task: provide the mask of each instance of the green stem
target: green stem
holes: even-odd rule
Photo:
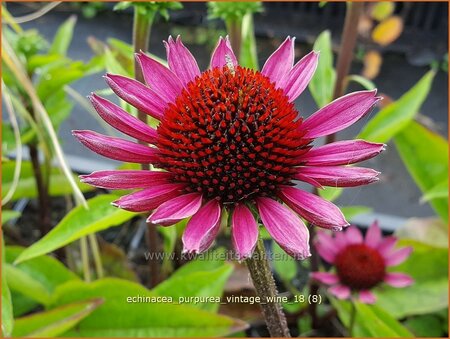
[[[242,27],[241,20],[227,20],[225,23],[230,40],[231,46],[235,54],[238,59],[240,58],[241,47],[242,41]]]
[[[92,253],[93,253],[94,262],[97,276],[98,280],[104,277],[104,273],[103,268],[102,261],[100,253],[97,239],[95,234],[89,234],[88,237]]]
[[[87,241],[86,237],[82,237],[81,239],[80,237],[80,248],[82,264],[83,269],[84,279],[85,281],[90,282],[91,280],[91,275],[89,262],[88,255],[88,250]]]
[[[256,247],[252,256],[246,260],[247,265],[257,294],[261,300],[260,306],[261,306],[264,318],[271,337],[290,337],[289,329],[288,328],[286,318],[279,303],[275,301],[268,302],[268,298],[275,298],[278,294],[274,280],[271,272],[262,240],[258,239]]]
[[[355,302],[351,302],[350,320],[348,330],[349,337],[353,337],[353,332],[355,323],[356,315],[356,307],[354,303]]]
[[[354,49],[356,45],[358,30],[357,31],[359,19],[364,6],[364,2],[347,2],[347,9],[343,31],[341,38],[341,43],[338,55],[337,64],[337,74],[333,97],[335,99],[343,95],[345,79],[348,75],[353,57]],[[334,142],[336,138],[335,134],[327,136],[326,143]]]

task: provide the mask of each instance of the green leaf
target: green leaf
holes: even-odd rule
[[[369,207],[365,206],[343,206],[345,207],[340,207],[341,212],[343,213],[347,221],[352,221],[353,218],[358,215],[363,214],[371,213],[373,209]]]
[[[163,296],[170,296],[177,300],[181,297],[197,297],[222,296],[224,287],[233,270],[233,266],[230,264],[222,264],[222,266],[214,270],[198,271],[190,272],[192,271],[185,270],[180,273],[175,272],[170,278],[164,281],[151,291],[154,293]],[[220,305],[220,303],[214,302],[200,302],[196,303],[189,303],[191,306],[205,310],[216,312]]]
[[[21,212],[12,210],[2,210],[1,217],[2,221],[2,225],[13,219],[17,218],[21,216]]]
[[[242,17],[242,24],[241,35],[242,33],[241,42],[241,48],[239,60],[239,64],[246,67],[256,70],[259,68],[257,55],[256,42],[254,31],[254,25],[253,14],[249,12]]]
[[[272,262],[275,270],[282,280],[288,282],[294,279],[297,274],[297,265],[295,259],[288,255],[286,253],[279,245],[274,242],[272,244],[273,258]]]
[[[13,201],[22,198],[33,198],[37,197],[37,192],[35,180],[33,173],[31,162],[27,161],[23,161],[22,164],[19,182],[12,198]],[[61,173],[59,168],[53,167],[51,170],[49,192],[51,196],[57,196],[71,194],[72,190],[68,183],[67,178]],[[14,160],[6,163],[2,164],[2,197],[7,193],[11,186],[13,179],[15,163]],[[91,186],[81,183],[74,174],[78,186],[83,193],[94,189]]]
[[[16,260],[16,263],[24,261],[53,251],[58,248],[62,247],[84,236],[115,226],[119,225],[135,216],[136,213],[129,212],[112,206],[111,202],[117,198],[117,196],[108,194],[95,197],[87,201],[89,209],[87,210],[82,206],[77,206],[64,217],[59,224],[41,239],[22,252]]]
[[[318,190],[319,196],[325,199],[325,200],[332,201],[336,200],[343,192],[343,188],[335,187],[324,187],[326,188],[320,189]]]
[[[422,202],[427,202],[435,199],[444,198],[448,199],[449,193],[449,184],[448,179],[445,180],[437,184],[424,193],[423,197],[421,199]]]
[[[413,335],[400,323],[381,307],[377,305],[367,305],[354,301],[356,309],[356,316],[353,331],[353,336],[356,337],[412,337]],[[330,300],[332,304],[337,310],[339,318],[345,327],[348,328],[350,322],[351,302],[344,300],[338,300],[331,296]]]
[[[263,11],[263,7],[261,2],[207,2],[208,10],[208,19],[221,19],[225,21],[241,21],[244,16],[248,13],[257,13]]]
[[[1,315],[2,331],[3,337],[10,337],[14,325],[13,310],[12,306],[11,295],[6,279],[5,273],[3,271],[2,278],[2,291],[1,302],[2,306],[1,310]]]
[[[409,287],[401,288],[393,288],[385,287],[385,290],[376,292],[377,298],[377,304],[381,306],[389,312],[393,317],[401,319],[407,316],[425,314],[441,310],[448,307],[448,278],[437,280],[431,280],[424,282],[417,282]]]
[[[374,142],[386,143],[387,142],[398,133],[407,127],[409,123],[413,120],[429,93],[435,73],[434,71],[429,71],[409,90],[398,100],[390,104],[377,113],[366,125],[356,139],[362,139]]]
[[[2,270],[3,270],[2,274],[6,275],[7,283],[11,290],[17,291],[26,296],[42,304],[48,304],[50,297],[50,295],[44,285],[26,273],[10,264],[5,264]]]
[[[132,74],[124,68],[121,64],[117,59],[113,53],[109,48],[105,48],[105,66],[108,73],[112,73],[127,76],[132,76]]]
[[[13,309],[12,301],[11,299],[11,295],[6,278],[6,276],[3,271],[3,273],[1,276],[2,285],[1,304],[1,317],[2,331],[3,337],[10,337],[12,331],[14,326]],[[2,252],[2,257],[1,259],[3,268],[5,264],[5,249],[3,233],[2,234],[1,240]]]
[[[358,75],[350,75],[346,78],[348,82],[352,81],[357,83],[367,90],[372,90],[376,88],[376,85],[370,80],[362,76]]]
[[[55,54],[66,55],[67,51],[72,40],[73,32],[76,21],[76,16],[71,16],[58,28],[51,46],[49,50],[50,54]]]
[[[355,305],[357,313],[357,320],[359,324],[367,330],[371,337],[413,337],[412,333],[408,330],[387,312],[380,307],[375,305],[367,305],[359,302],[355,302]]]
[[[444,337],[444,332],[441,323],[441,319],[437,315],[431,314],[427,314],[427,315],[412,317],[405,321],[405,326],[409,328],[416,336],[421,337]]]
[[[321,33],[316,40],[312,49],[320,52],[320,55],[317,68],[315,73],[309,84],[309,89],[318,107],[322,107],[332,101],[334,88],[336,79],[336,74],[333,65],[333,57],[330,31],[326,30]]]
[[[375,292],[377,296],[377,304],[381,306],[395,317],[400,318],[411,315],[424,314],[437,311],[448,307],[448,249],[435,247],[415,240],[405,239],[400,239],[398,245],[401,247],[408,246],[412,246],[413,251],[409,258],[403,263],[392,268],[392,271],[405,273],[411,276],[414,280],[414,284],[410,286],[402,288],[396,288],[385,286]]]
[[[398,151],[411,176],[422,191],[427,192],[447,179],[448,175],[448,142],[447,140],[416,122],[412,122],[396,136],[395,143]],[[444,221],[448,222],[448,198],[437,198],[430,201],[431,205]]]
[[[14,266],[44,286],[48,293],[52,293],[57,286],[71,280],[79,280],[78,276],[67,268],[58,260],[50,256],[41,256],[18,264]],[[12,264],[22,254],[25,249],[24,247],[14,246],[6,246],[5,253],[5,259],[7,263]]]
[[[141,285],[123,280],[107,278],[90,283],[78,282],[71,282],[59,287],[54,296],[52,306],[54,307],[65,304],[95,298],[102,298],[105,302],[79,323],[77,327],[65,333],[64,336],[81,337],[191,337],[224,336],[245,328],[245,324],[241,321],[224,316],[211,313],[185,305],[177,305],[178,300],[159,302],[155,300],[156,296]],[[133,302],[137,297],[148,298],[142,302]]]
[[[92,300],[74,303],[55,308],[53,310],[44,312],[36,313],[32,315],[17,319],[16,318],[15,327],[13,333],[13,337],[21,337],[50,338],[58,336],[64,333],[72,328],[94,311],[98,307],[102,304],[101,298]]]

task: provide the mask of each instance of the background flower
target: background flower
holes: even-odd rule
[[[395,273],[386,271],[388,267],[398,265],[408,258],[412,251],[412,247],[394,248],[397,241],[395,237],[391,236],[383,238],[379,227],[375,221],[368,230],[364,240],[360,230],[352,225],[344,232],[336,234],[334,238],[324,232],[318,232],[316,246],[321,257],[326,261],[334,266],[336,272],[313,272],[311,277],[331,287],[327,290],[340,299],[347,299],[351,297],[352,292],[356,294],[361,302],[368,303],[373,303],[377,300],[371,290],[383,282],[391,286],[400,288],[413,284],[413,279],[404,273]]]

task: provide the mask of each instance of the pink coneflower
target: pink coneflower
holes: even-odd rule
[[[161,122],[156,130],[136,119],[114,104],[94,94],[90,99],[100,116],[119,131],[152,145],[147,146],[123,139],[106,136],[90,131],[73,131],[74,135],[90,149],[104,156],[121,161],[152,165],[160,171],[100,171],[82,177],[82,181],[106,189],[143,189],[137,192],[126,195],[114,202],[116,206],[130,211],[143,212],[153,211],[147,222],[168,226],[191,216],[183,235],[184,252],[198,253],[208,249],[219,230],[223,210],[231,213],[232,240],[240,259],[251,255],[258,237],[257,213],[273,239],[290,255],[302,259],[310,255],[308,243],[309,232],[299,215],[317,226],[339,230],[348,224],[341,212],[335,205],[312,194],[294,187],[297,181],[303,181],[319,187],[326,186],[348,187],[368,184],[377,180],[378,172],[367,168],[345,166],[373,157],[382,151],[383,145],[360,140],[342,141],[320,147],[311,147],[312,140],[344,129],[358,120],[378,102],[375,91],[362,91],[349,94],[334,101],[305,120],[300,118],[293,102],[307,86],[317,66],[318,53],[311,52],[294,65],[294,39],[289,38],[269,57],[261,72],[240,67],[227,39],[220,38],[212,55],[209,69],[201,73],[195,59],[178,37],[175,42],[170,36],[166,43],[168,68],[142,53],[136,54],[147,85],[120,75],[106,74],[106,81],[118,97]]]
[[[379,227],[375,221],[368,230],[364,240],[360,231],[355,227],[349,227],[345,232],[337,233],[334,238],[322,231],[317,233],[317,250],[323,259],[334,266],[336,273],[324,272],[313,272],[311,277],[331,287],[327,290],[341,300],[351,298],[352,291],[363,303],[374,303],[376,299],[371,290],[383,282],[394,287],[404,287],[413,283],[412,278],[406,274],[389,272],[386,269],[391,266],[396,266],[408,258],[412,251],[412,247],[405,247],[394,250],[397,240],[394,236],[383,238]]]

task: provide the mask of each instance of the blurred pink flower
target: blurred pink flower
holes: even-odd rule
[[[142,189],[119,198],[114,205],[127,210],[139,212],[153,211],[147,222],[165,226],[174,224],[182,219],[191,217],[183,236],[184,251],[198,253],[207,249],[212,243],[220,227],[221,214],[225,208],[231,215],[232,242],[240,258],[246,258],[253,252],[258,236],[258,225],[254,214],[258,211],[262,222],[276,242],[288,253],[296,258],[302,259],[309,256],[309,232],[299,215],[317,226],[337,230],[348,225],[340,210],[333,204],[315,195],[293,187],[296,181],[303,181],[318,187],[327,186],[349,187],[368,184],[378,180],[378,172],[367,168],[344,166],[374,157],[383,150],[384,145],[358,140],[342,141],[319,147],[312,147],[313,140],[339,131],[354,123],[367,113],[379,99],[374,91],[355,92],[337,99],[305,120],[300,118],[293,102],[307,86],[316,69],[319,54],[312,51],[294,65],[294,39],[289,36],[268,59],[260,72],[239,66],[228,39],[220,38],[212,55],[209,69],[201,73],[195,59],[178,37],[175,41],[170,36],[166,44],[168,67],[142,53],[136,55],[141,67],[146,84],[120,75],[106,74],[106,82],[119,97],[133,106],[160,121],[158,128],[154,129],[130,115],[118,106],[94,94],[90,98],[99,115],[112,126],[130,136],[153,146],[148,146],[90,131],[73,131],[74,135],[88,148],[104,156],[121,161],[152,165],[160,170],[99,171],[81,177],[82,181],[105,189]]]
[[[371,290],[383,282],[391,286],[401,288],[412,284],[413,280],[410,276],[400,273],[387,272],[387,267],[395,266],[406,260],[412,251],[411,247],[394,249],[397,239],[392,236],[383,238],[379,227],[375,221],[368,230],[365,239],[357,228],[353,226],[349,227],[345,232],[337,233],[334,238],[324,232],[318,232],[316,246],[318,252],[323,259],[334,266],[336,273],[326,272],[313,272],[312,277],[316,280],[330,286],[328,291],[340,299],[349,299],[353,291],[362,303],[373,303],[377,300]]]

